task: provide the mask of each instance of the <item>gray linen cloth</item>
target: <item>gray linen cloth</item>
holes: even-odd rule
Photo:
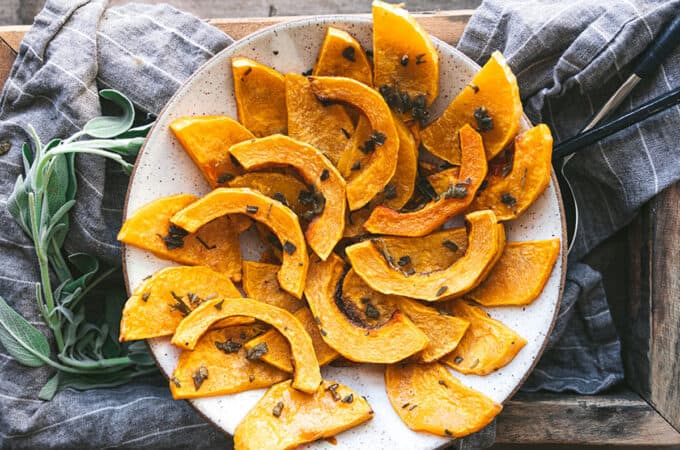
[[[482,65],[494,50],[501,50],[517,77],[526,114],[535,123],[544,122],[549,125],[557,143],[576,134],[629,75],[631,65],[665,25],[680,12],[680,1],[638,0],[574,1],[565,2],[517,0],[489,0],[484,2],[471,19],[457,47]],[[613,324],[600,274],[582,262],[585,256],[605,239],[630,222],[640,206],[656,194],[680,179],[680,154],[676,150],[680,137],[678,125],[680,107],[676,106],[595,144],[575,156],[566,166],[566,177],[573,185],[579,211],[579,230],[569,258],[567,280],[557,323],[548,349],[522,389],[526,390],[575,391],[583,394],[598,393],[623,379],[620,342]],[[651,78],[640,83],[614,114],[625,112],[680,85],[680,46],[670,56]]]
[[[0,265],[0,294],[33,323],[41,327],[34,299],[34,282],[38,279],[32,247],[3,207],[21,168],[19,147],[27,139],[25,125],[35,124],[42,139],[69,135],[101,111],[96,91],[107,86],[121,90],[142,110],[155,115],[184,80],[205,61],[232,41],[227,36],[197,19],[166,6],[130,5],[107,9],[106,0],[82,1],[49,0],[24,41],[0,102],[0,140],[9,139],[13,148],[0,159],[0,250],[4,264]],[[590,2],[560,4],[529,2],[485,2],[471,21],[459,48],[482,64],[494,48],[504,52],[516,72],[530,119],[549,123],[558,141],[572,135],[622,78],[625,68],[658,31],[679,3],[616,2],[605,8]],[[678,142],[677,129],[669,125],[679,111],[674,108],[603,142],[595,152],[574,158],[568,174],[576,182],[583,218],[577,249],[572,256],[563,305],[552,346],[524,388],[598,392],[623,378],[618,344],[598,273],[578,261],[603,239],[628,222],[640,204],[678,178],[678,159],[665,150],[664,143]],[[0,349],[0,448],[91,447],[209,448],[230,446],[230,440],[201,419],[186,403],[171,401],[165,382],[158,377],[117,388],[78,392],[70,389],[59,393],[52,402],[37,401],[37,393],[49,376],[49,370],[24,368]],[[66,245],[70,252],[83,251],[96,255],[109,264],[120,264],[120,249],[115,240],[127,179],[116,166],[97,158],[79,157],[77,163],[79,182],[78,203]],[[650,97],[678,83],[678,52],[657,77],[638,88],[625,110]],[[464,448],[488,447],[493,438],[493,426],[459,445]]]

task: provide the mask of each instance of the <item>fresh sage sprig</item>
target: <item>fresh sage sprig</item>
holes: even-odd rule
[[[78,132],[66,139],[54,139],[43,145],[34,129],[29,125],[33,147],[26,142],[22,148],[24,176],[19,176],[7,204],[8,211],[34,243],[41,280],[35,285],[37,306],[47,326],[53,334],[56,348],[53,352],[45,335],[14,310],[0,296],[0,342],[17,361],[29,367],[51,366],[57,371],[40,391],[39,398],[49,400],[62,388],[86,389],[119,385],[157,370],[143,343],[118,344],[118,327],[121,306],[125,296],[124,288],[107,289],[104,298],[94,296],[97,286],[119,270],[113,267],[101,271],[96,257],[82,253],[66,255],[63,246],[69,226],[69,212],[76,202],[77,182],[74,156],[79,153],[98,155],[116,161],[130,175],[133,165],[123,157],[137,155],[151,124],[134,127],[135,111],[129,99],[116,90],[101,90],[100,95],[118,106],[123,112],[118,116],[105,116],[93,118]],[[97,314],[86,314],[93,308],[98,309]]]

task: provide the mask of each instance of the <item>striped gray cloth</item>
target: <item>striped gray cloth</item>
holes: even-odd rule
[[[526,113],[534,123],[544,122],[549,125],[557,143],[576,134],[627,77],[636,58],[671,19],[680,13],[680,1],[626,0],[553,2],[548,0],[488,0],[476,11],[459,43],[459,49],[482,65],[494,50],[502,51],[517,76]],[[676,106],[603,140],[578,154],[566,166],[566,177],[572,183],[580,212],[577,236],[569,259],[567,281],[557,324],[549,348],[524,386],[524,390],[574,391],[585,394],[600,392],[623,379],[619,340],[610,313],[600,274],[582,262],[585,256],[605,239],[630,222],[640,206],[659,192],[680,179],[680,153],[676,151],[680,136],[680,107]],[[680,85],[680,48],[677,48],[653,77],[640,83],[615,114],[625,112]]]

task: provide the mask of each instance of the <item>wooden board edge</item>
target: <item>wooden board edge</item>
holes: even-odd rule
[[[680,434],[642,398],[632,391],[628,390],[619,393],[590,396],[572,394],[520,393],[508,402],[497,420],[496,442],[503,444],[523,444],[530,445],[543,444],[580,445],[615,445],[660,447],[680,446]]]

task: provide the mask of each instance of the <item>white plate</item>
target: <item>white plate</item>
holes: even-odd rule
[[[283,72],[303,72],[313,67],[327,26],[332,25],[348,31],[366,48],[371,48],[372,29],[370,19],[347,16],[335,16],[306,19],[277,25],[244,38],[218,54],[195,73],[178,91],[159,116],[138,158],[135,171],[130,181],[124,216],[128,217],[144,204],[157,198],[179,193],[205,194],[210,190],[200,173],[168,129],[171,121],[181,116],[200,115],[228,115],[237,118],[230,66],[231,56],[246,56]],[[487,376],[466,376],[453,372],[464,384],[484,393],[497,402],[503,402],[514,393],[531,370],[542,351],[552,328],[558,307],[566,268],[564,245],[543,293],[535,302],[526,307],[488,308],[489,313],[526,338],[528,343],[510,364]],[[326,367],[321,370],[324,377],[347,385],[367,398],[375,412],[373,420],[338,435],[336,445],[321,441],[310,444],[305,448],[354,449],[364,448],[383,449],[432,449],[447,443],[447,439],[409,430],[392,409],[384,389],[382,366],[363,365],[359,367]],[[547,190],[521,218],[506,225],[509,241],[544,239],[565,236],[560,195],[554,177]],[[433,39],[440,56],[440,93],[432,111],[436,118],[479,69],[475,63],[446,43]],[[232,395],[200,399],[189,401],[199,412],[223,431],[231,434],[240,420],[255,404],[265,391],[261,389]],[[128,293],[135,289],[146,276],[173,264],[159,259],[147,252],[126,245],[123,256]],[[163,373],[168,377],[175,367],[179,352],[167,338],[150,339],[150,347]]]

